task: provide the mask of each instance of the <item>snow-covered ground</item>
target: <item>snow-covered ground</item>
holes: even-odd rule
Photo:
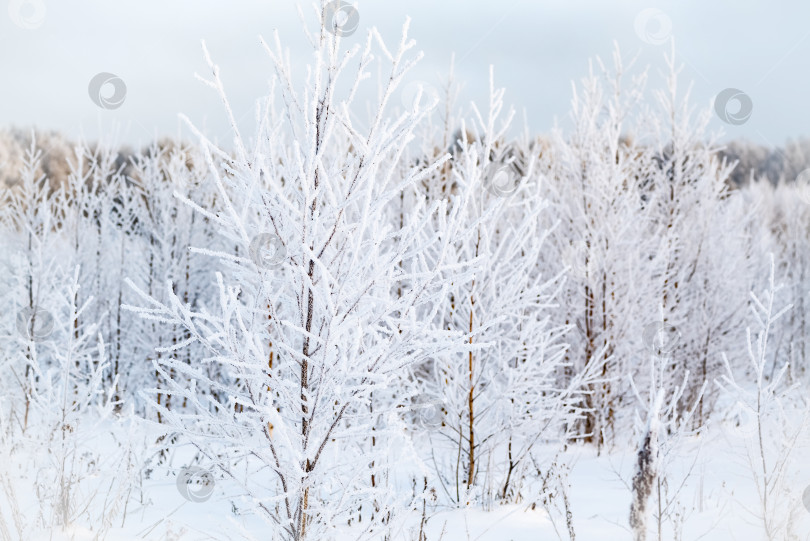
[[[101,538],[109,540],[246,540],[273,539],[274,527],[257,517],[238,513],[240,486],[224,478],[210,476],[211,486],[185,485],[177,480],[194,456],[192,449],[178,440],[179,446],[168,450],[162,459],[155,458],[155,427],[136,420],[128,423],[95,425],[87,423],[75,453],[89,457],[86,470],[76,472],[73,507],[89,504],[85,513],[78,513],[73,527],[45,526],[35,540],[96,540],[100,524],[93,522],[104,515],[116,496],[126,508]],[[753,448],[752,434],[733,423],[725,423],[690,441],[668,471],[668,481],[680,490],[672,503],[681,533],[674,535],[671,522],[664,524],[663,539],[760,541],[767,538],[757,511],[759,500],[746,453]],[[576,539],[614,541],[632,539],[628,518],[631,496],[630,485],[636,461],[634,449],[606,449],[599,456],[592,446],[572,444],[555,459],[566,466],[571,519]],[[423,539],[430,541],[525,541],[569,539],[565,513],[558,497],[548,509],[539,501],[489,505],[451,506],[437,502],[428,505]],[[4,456],[3,482],[13,481],[0,495],[0,511],[7,520],[15,507],[20,520],[35,521],[40,503],[34,490],[44,470],[52,466],[52,451],[42,448],[29,455],[14,451]],[[803,490],[810,485],[810,470],[799,461],[790,465],[789,493],[772,495],[790,518],[797,540],[810,539],[810,512],[801,501]],[[134,475],[132,490],[117,496],[109,487],[127,476],[119,463],[126,453],[119,438],[127,433],[135,452],[138,445],[149,453],[130,453],[130,461],[146,460],[146,475]],[[417,541],[421,515],[413,512],[392,524],[391,540]],[[354,541],[361,526],[339,525],[328,539]],[[657,539],[656,526],[652,524],[649,539]],[[413,464],[399,464],[400,469],[407,470]]]

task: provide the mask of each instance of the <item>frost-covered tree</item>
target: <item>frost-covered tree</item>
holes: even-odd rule
[[[168,286],[166,304],[142,292],[141,315],[183,329],[184,337],[169,347],[155,364],[164,384],[152,392],[188,402],[188,413],[154,404],[169,425],[183,431],[221,474],[235,480],[250,497],[249,503],[290,539],[320,538],[365,501],[376,499],[380,509],[366,533],[375,536],[379,522],[391,520],[397,495],[371,481],[371,462],[382,468],[389,463],[397,431],[376,430],[376,438],[389,440],[369,448],[371,429],[386,403],[375,405],[377,398],[387,396],[403,370],[449,349],[463,347],[459,334],[427,325],[453,279],[464,279],[463,266],[445,257],[459,230],[460,204],[416,201],[399,228],[390,223],[401,193],[441,166],[441,160],[396,177],[406,147],[426,111],[419,107],[393,118],[386,113],[391,97],[414,60],[406,57],[412,46],[405,29],[398,47],[392,53],[373,30],[363,46],[343,51],[341,37],[330,32],[322,13],[320,28],[309,36],[315,54],[303,90],[298,89],[291,65],[278,40],[265,47],[275,68],[283,106],[278,112],[274,93],[260,104],[257,117],[259,128],[252,144],[243,139],[233,118],[235,157],[231,157],[200,134],[202,147],[217,190],[216,209],[205,209],[189,199],[185,201],[217,225],[222,236],[240,249],[237,253],[200,247],[198,251],[221,262],[215,305],[191,307]],[[374,49],[391,64],[379,89],[377,107],[368,126],[360,127],[348,113],[359,85],[367,78]],[[203,344],[208,356],[188,364],[177,357],[191,343]],[[230,114],[217,67],[209,62],[214,77],[206,81],[220,94]],[[229,378],[213,382],[204,370],[207,363],[216,363]],[[338,85],[354,59],[357,75],[344,87]],[[219,388],[220,395],[200,396],[199,385]]]
[[[658,415],[664,398],[663,390],[655,393],[649,410],[646,427],[642,434],[640,444],[636,454],[636,466],[632,481],[632,499],[629,520],[634,536],[635,541],[645,541],[647,537],[648,522],[650,512],[648,508],[656,483],[659,478],[658,466],[659,454],[659,445],[658,441],[660,430]]]
[[[47,365],[48,359],[39,360],[44,353],[40,339],[50,335],[53,325],[54,295],[56,263],[63,252],[60,247],[54,197],[49,188],[46,177],[37,173],[42,154],[33,142],[27,152],[20,171],[21,182],[16,189],[7,193],[2,209],[5,228],[3,239],[5,245],[3,263],[8,271],[6,289],[4,312],[11,340],[6,351],[13,351],[8,356],[10,364],[7,368],[19,384],[19,402],[15,402],[15,406],[23,405],[17,409],[23,427],[27,426],[31,400],[31,376],[36,380],[37,375],[32,373],[32,367],[42,363]],[[15,355],[18,349],[23,352],[22,356]]]
[[[652,297],[648,258],[654,252],[651,220],[641,190],[641,169],[650,152],[624,133],[632,129],[633,114],[642,97],[646,73],[632,77],[628,89],[624,88],[627,72],[617,50],[612,70],[598,61],[599,72],[592,69],[579,88],[575,87],[571,113],[572,131],[567,135],[559,128],[555,130],[550,150],[542,164],[541,194],[551,202],[553,210],[548,215],[559,221],[550,239],[549,250],[543,252],[543,267],[566,273],[566,281],[560,295],[556,319],[576,330],[570,337],[571,347],[566,355],[569,368],[559,374],[563,385],[584,371],[599,366],[601,382],[591,384],[582,402],[588,413],[577,432],[601,447],[627,404],[626,374],[634,369],[633,361],[641,351],[641,330],[642,308]]]
[[[684,520],[683,491],[699,458],[699,445],[693,440],[705,427],[695,427],[693,421],[708,383],[704,382],[690,402],[684,407],[684,396],[691,388],[690,375],[688,371],[684,373],[680,382],[671,383],[668,374],[668,359],[651,351],[649,358],[648,390],[645,398],[635,384],[634,378],[630,378],[631,386],[641,408],[645,412],[646,422],[639,416],[636,420],[636,428],[640,442],[636,454],[636,468],[631,482],[632,496],[630,523],[636,539],[642,541],[647,537],[651,524],[657,532],[657,539],[679,539]],[[683,471],[677,471],[676,465],[686,455],[693,457]],[[665,525],[671,530],[664,536]]]
[[[762,179],[749,185],[741,194],[753,211],[756,220],[759,225],[753,232],[752,247],[758,261],[758,275],[767,276],[768,270],[766,263],[768,253],[772,253],[776,264],[776,271],[783,285],[776,293],[777,303],[794,306],[774,326],[773,337],[775,356],[786,357],[790,368],[786,376],[790,382],[807,381],[810,346],[810,322],[807,318],[810,298],[810,239],[807,234],[807,224],[810,219],[810,190],[808,185],[784,182],[773,185]],[[776,370],[772,364],[769,375]],[[762,288],[767,283],[755,284]]]
[[[761,522],[768,540],[797,539],[794,525],[798,494],[791,480],[798,474],[797,465],[791,460],[799,448],[807,445],[806,432],[810,415],[810,407],[801,384],[788,382],[786,375],[790,365],[786,357],[775,354],[772,341],[777,322],[791,309],[790,305],[779,308],[776,304],[780,287],[776,282],[776,264],[772,255],[767,287],[760,295],[751,292],[751,310],[758,327],[756,334],[747,329],[747,363],[732,363],[727,355],[723,355],[725,373],[715,381],[732,400],[742,417],[743,453],[756,489],[759,504],[757,509],[745,508]]]
[[[678,84],[678,69],[672,52],[667,58],[668,71],[666,89],[656,93],[658,108],[648,111],[648,121],[653,128],[651,145],[655,154],[652,164],[642,170],[645,180],[644,194],[651,211],[652,233],[656,239],[648,280],[654,283],[656,300],[652,300],[641,313],[645,322],[656,322],[671,335],[664,355],[669,359],[670,384],[681,381],[685,372],[692,374],[692,384],[683,397],[685,410],[692,403],[705,382],[712,380],[720,374],[719,354],[740,345],[740,331],[744,326],[744,302],[739,302],[751,281],[750,251],[747,224],[748,212],[736,193],[729,191],[727,181],[732,166],[718,159],[716,142],[705,130],[711,116],[708,109],[695,113],[689,99],[689,88],[681,97]],[[696,418],[697,422],[703,422],[715,399],[713,391],[702,397]]]
[[[474,121],[460,130],[449,179],[434,178],[433,185],[448,181],[462,198],[464,227],[456,235],[451,256],[459,265],[472,265],[473,277],[468,282],[457,278],[437,311],[438,326],[466,334],[466,350],[437,358],[416,373],[417,386],[435,407],[433,464],[449,499],[461,503],[492,498],[519,499],[524,473],[533,460],[531,454],[537,442],[557,441],[582,413],[577,401],[593,373],[581,374],[560,388],[555,376],[565,369],[565,326],[553,324],[549,315],[560,285],[555,275],[545,274],[539,265],[548,232],[540,223],[540,214],[548,211],[538,192],[533,158],[525,141],[506,146],[505,137],[513,112],[502,115],[504,90],[495,88],[491,73],[490,100],[484,113],[473,105]]]
[[[206,183],[210,178],[201,152],[190,146],[161,140],[133,158],[132,175],[122,198],[121,213],[130,218],[127,236],[123,240],[132,246],[133,256],[138,257],[138,264],[129,268],[124,275],[150,296],[168,303],[165,282],[172,279],[172,292],[186,305],[195,307],[214,298],[216,289],[211,284],[213,277],[213,259],[191,252],[190,248],[195,245],[212,249],[224,247],[216,242],[215,227],[210,220],[187,205],[181,204],[178,198],[193,198],[198,205],[211,209],[215,195],[214,189]],[[129,322],[131,331],[126,339],[132,366],[126,380],[126,388],[140,389],[164,385],[150,361],[163,356],[162,349],[186,341],[190,336],[181,327],[137,320]],[[195,343],[182,350],[182,361],[189,365],[192,358],[204,356],[206,352]],[[157,400],[168,409],[185,407],[185,402],[172,403],[170,397],[159,395]],[[133,302],[132,290],[128,288],[121,303]],[[209,364],[208,376],[215,380],[221,375]],[[205,394],[216,391],[201,387],[198,392]],[[163,420],[159,412],[156,419]]]

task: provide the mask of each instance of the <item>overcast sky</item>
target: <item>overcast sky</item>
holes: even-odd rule
[[[495,64],[497,83],[507,89],[506,100],[527,117],[531,131],[543,132],[568,113],[572,82],[586,75],[589,57],[609,58],[615,40],[627,58],[640,53],[640,63],[651,65],[654,84],[669,46],[652,44],[671,27],[679,60],[685,64],[684,77],[694,82],[693,103],[709,107],[714,96],[726,88],[737,88],[749,95],[754,108],[748,120],[735,126],[714,118],[712,127],[725,130],[728,139],[741,137],[772,146],[809,133],[810,2],[791,1],[713,0],[660,2],[587,0],[359,0],[360,29],[344,41],[348,45],[362,41],[366,30],[375,25],[393,47],[406,16],[412,17],[411,34],[426,57],[410,78],[441,86],[455,52],[457,78],[465,83],[463,101],[482,101],[486,95],[489,64]],[[300,64],[309,60],[294,0],[2,0],[9,8],[0,14],[0,126],[36,127],[94,139],[117,129],[121,142],[144,143],[155,136],[179,133],[178,113],[183,112],[215,138],[228,139],[223,109],[209,89],[194,79],[194,72],[205,73],[199,40],[204,39],[222,74],[237,115],[249,124],[255,100],[265,92],[271,74],[269,62],[258,41],[259,34],[269,39],[276,28]],[[117,109],[101,109],[90,100],[87,87],[96,73],[113,73],[126,83],[126,99]],[[666,15],[652,18],[641,37],[637,31],[640,12]],[[305,13],[311,15],[311,2],[303,1]]]

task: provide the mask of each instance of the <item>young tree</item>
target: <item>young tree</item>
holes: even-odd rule
[[[675,65],[674,49],[667,58],[667,87],[655,94],[659,107],[648,112],[647,123],[651,126],[653,161],[643,171],[646,181],[644,193],[651,211],[651,233],[658,242],[654,247],[649,279],[654,283],[656,301],[646,304],[646,311],[641,312],[644,323],[655,322],[674,335],[665,353],[669,360],[668,385],[677,385],[688,371],[694,378],[683,396],[682,410],[689,409],[706,381],[711,381],[720,374],[719,354],[724,351],[729,352],[740,343],[740,330],[745,326],[743,304],[728,301],[742,298],[752,281],[747,221],[749,217],[737,194],[729,191],[727,180],[734,164],[723,163],[718,156],[719,144],[706,132],[711,112],[707,109],[696,114],[689,102],[689,88],[681,97],[677,78],[681,69]],[[715,394],[710,390],[702,396],[694,422],[704,424],[714,405]]]
[[[613,58],[613,70],[609,70],[599,61],[600,74],[591,69],[580,89],[575,87],[571,113],[572,133],[566,137],[559,128],[555,130],[550,152],[542,167],[541,194],[550,201],[554,212],[548,215],[559,221],[550,238],[549,249],[543,252],[542,267],[565,273],[567,279],[559,297],[559,307],[553,317],[580,331],[572,338],[566,361],[571,366],[559,374],[562,386],[584,371],[600,366],[600,383],[591,382],[581,402],[587,416],[576,427],[579,434],[599,447],[608,442],[627,401],[626,375],[636,370],[631,361],[642,351],[641,309],[653,296],[649,275],[648,255],[654,252],[649,213],[641,191],[641,173],[649,152],[635,140],[624,135],[631,128],[632,114],[642,97],[646,73],[633,77],[627,91],[624,87],[627,72],[617,50]]]
[[[21,183],[13,190],[9,192],[3,206],[3,223],[7,225],[4,241],[8,246],[6,263],[12,280],[8,287],[11,292],[6,298],[10,301],[6,313],[15,319],[9,327],[14,329],[14,342],[23,352],[22,357],[11,356],[12,364],[9,368],[14,378],[20,385],[22,391],[21,425],[27,428],[32,390],[30,386],[32,366],[48,363],[47,357],[41,361],[39,357],[43,354],[42,341],[50,336],[53,328],[53,295],[55,255],[60,253],[57,219],[54,214],[54,196],[49,189],[47,177],[37,175],[42,154],[33,141],[24,160],[20,173]]]
[[[630,524],[637,541],[645,540],[649,532],[649,517],[653,517],[658,541],[665,539],[680,539],[683,518],[680,498],[684,487],[691,476],[699,455],[698,451],[693,453],[693,459],[684,473],[675,473],[675,463],[689,453],[686,446],[704,427],[693,427],[693,421],[708,383],[703,384],[686,410],[682,408],[684,394],[691,388],[689,371],[685,373],[681,382],[674,384],[668,383],[668,357],[650,352],[649,395],[644,399],[631,376],[630,383],[636,397],[646,414],[646,423],[642,424],[641,416],[637,418],[636,426],[640,441],[636,455],[637,463],[632,482],[632,499],[630,515]],[[672,530],[664,536],[664,527],[667,523]],[[652,514],[647,510],[652,503]]]
[[[434,203],[416,202],[399,229],[389,225],[401,192],[441,166],[441,160],[411,171],[404,179],[395,176],[414,129],[427,112],[419,107],[393,118],[386,115],[387,106],[402,77],[415,61],[405,57],[414,44],[407,39],[407,23],[397,49],[392,54],[374,30],[363,45],[343,53],[340,32],[331,33],[323,4],[318,32],[308,35],[315,53],[304,90],[297,90],[292,67],[276,36],[273,48],[265,44],[281,86],[282,112],[276,112],[272,95],[258,110],[258,133],[250,149],[231,115],[236,150],[233,158],[199,134],[207,162],[218,191],[216,209],[204,209],[192,201],[185,201],[217,225],[222,235],[241,250],[236,254],[201,247],[198,252],[217,258],[226,270],[217,274],[218,307],[192,309],[167,284],[166,304],[138,289],[147,306],[133,308],[146,317],[183,328],[189,337],[161,350],[168,354],[154,363],[165,385],[151,392],[186,399],[191,411],[185,414],[154,403],[170,426],[183,430],[220,473],[240,483],[256,509],[275,524],[286,539],[319,539],[362,502],[374,498],[384,506],[393,498],[383,487],[370,487],[369,463],[385,464],[390,444],[368,447],[373,419],[385,404],[369,409],[409,366],[462,345],[458,333],[427,327],[452,279],[464,279],[464,267],[446,258],[460,226],[459,207],[452,200]],[[361,131],[348,112],[361,82],[367,78],[374,44],[390,64],[370,125]],[[207,348],[208,358],[188,365],[173,354],[194,341]],[[211,380],[202,368],[216,362],[230,377],[224,382]],[[359,59],[357,75],[347,87],[338,84],[353,58]],[[362,535],[376,535],[379,522],[392,518],[389,504]],[[230,115],[218,70],[209,60],[214,76],[208,83],[220,94]],[[219,396],[199,396],[198,383],[222,390]],[[353,447],[374,452],[345,455],[345,450]]]
[[[215,268],[212,258],[191,252],[191,246],[204,246],[209,249],[226,249],[232,246],[217,238],[212,221],[188,205],[178,204],[178,198],[192,198],[201,207],[212,208],[216,192],[207,182],[211,180],[202,152],[190,146],[168,141],[162,141],[152,145],[133,159],[131,185],[127,186],[124,215],[131,216],[129,234],[126,239],[140,263],[129,268],[125,275],[151,296],[163,302],[169,302],[164,287],[167,280],[172,280],[172,291],[185,305],[196,307],[216,298],[216,288],[211,285]],[[182,327],[157,324],[153,321],[130,321],[131,331],[127,337],[128,350],[134,361],[126,380],[127,388],[139,389],[165,386],[152,366],[151,359],[163,356],[162,349],[188,340],[190,336]],[[187,365],[192,359],[205,356],[205,349],[198,344],[188,344],[179,355]],[[160,394],[156,400],[168,409],[186,407],[186,402],[172,403],[170,397]],[[206,366],[207,376],[213,380],[227,377],[210,364]],[[218,391],[210,388],[198,388],[201,395]],[[123,304],[134,302],[129,289]],[[159,411],[156,420],[163,421]]]
[[[772,255],[767,289],[760,296],[751,292],[751,311],[760,331],[754,336],[747,330],[747,355],[749,363],[742,376],[733,367],[727,356],[723,355],[726,373],[716,381],[718,386],[737,402],[747,416],[751,434],[744,442],[745,457],[756,488],[759,504],[759,510],[750,510],[762,523],[768,541],[796,538],[793,529],[795,505],[799,495],[788,482],[796,472],[796,466],[791,461],[805,433],[810,412],[810,405],[799,385],[785,382],[789,364],[774,352],[770,343],[776,323],[792,308],[788,305],[778,310],[775,304],[779,287],[775,281],[776,265]]]
[[[463,125],[452,165],[452,185],[464,197],[462,211],[465,225],[456,237],[451,257],[460,264],[473,265],[473,280],[455,280],[437,313],[439,326],[466,334],[467,347],[463,352],[435,358],[426,368],[422,394],[441,404],[437,428],[442,446],[436,450],[441,459],[433,461],[449,498],[459,503],[484,498],[520,499],[520,486],[536,443],[559,439],[563,427],[572,425],[583,412],[576,403],[593,373],[580,374],[564,387],[557,386],[556,375],[565,368],[564,326],[554,326],[548,315],[560,286],[555,276],[545,275],[538,265],[548,232],[541,227],[540,218],[547,205],[538,197],[534,161],[526,144],[505,145],[504,141],[513,113],[501,118],[504,90],[495,88],[491,73],[489,107],[484,115],[474,106],[475,121],[467,139],[468,128]],[[456,458],[445,467],[445,454]]]

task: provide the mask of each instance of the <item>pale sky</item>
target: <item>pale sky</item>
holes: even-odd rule
[[[645,42],[635,30],[638,13],[655,8],[669,19],[679,61],[685,63],[684,81],[694,81],[693,104],[708,108],[714,96],[727,88],[738,88],[752,98],[753,110],[749,120],[739,125],[725,124],[715,116],[710,127],[724,130],[727,138],[745,138],[766,145],[782,145],[787,139],[808,135],[810,120],[808,65],[810,61],[810,3],[797,1],[705,0],[607,2],[603,0],[408,0],[357,0],[360,30],[343,40],[347,46],[362,42],[369,27],[376,26],[392,48],[407,15],[411,17],[411,34],[426,57],[410,77],[440,87],[445,80],[453,52],[456,56],[456,76],[465,85],[461,103],[485,102],[489,65],[494,63],[497,84],[506,88],[506,101],[519,111],[518,125],[525,110],[531,132],[544,133],[568,114],[572,82],[586,75],[589,59],[598,56],[609,60],[615,39],[626,58],[640,53],[639,63],[651,66],[652,84],[659,84],[664,54],[670,46]],[[212,137],[229,140],[223,110],[212,91],[196,80],[193,73],[206,73],[199,41],[204,39],[221,72],[236,113],[249,130],[254,101],[265,93],[271,73],[269,62],[257,39],[260,34],[269,40],[276,28],[300,66],[309,59],[294,0],[1,0],[9,8],[0,11],[0,127],[38,127],[92,139],[117,131],[119,141],[138,144],[180,130],[176,114],[183,112]],[[117,109],[102,109],[94,104],[87,93],[90,80],[103,71],[119,76],[126,86],[126,99]],[[312,2],[299,2],[312,22]],[[651,27],[647,41],[655,41],[661,27]]]

